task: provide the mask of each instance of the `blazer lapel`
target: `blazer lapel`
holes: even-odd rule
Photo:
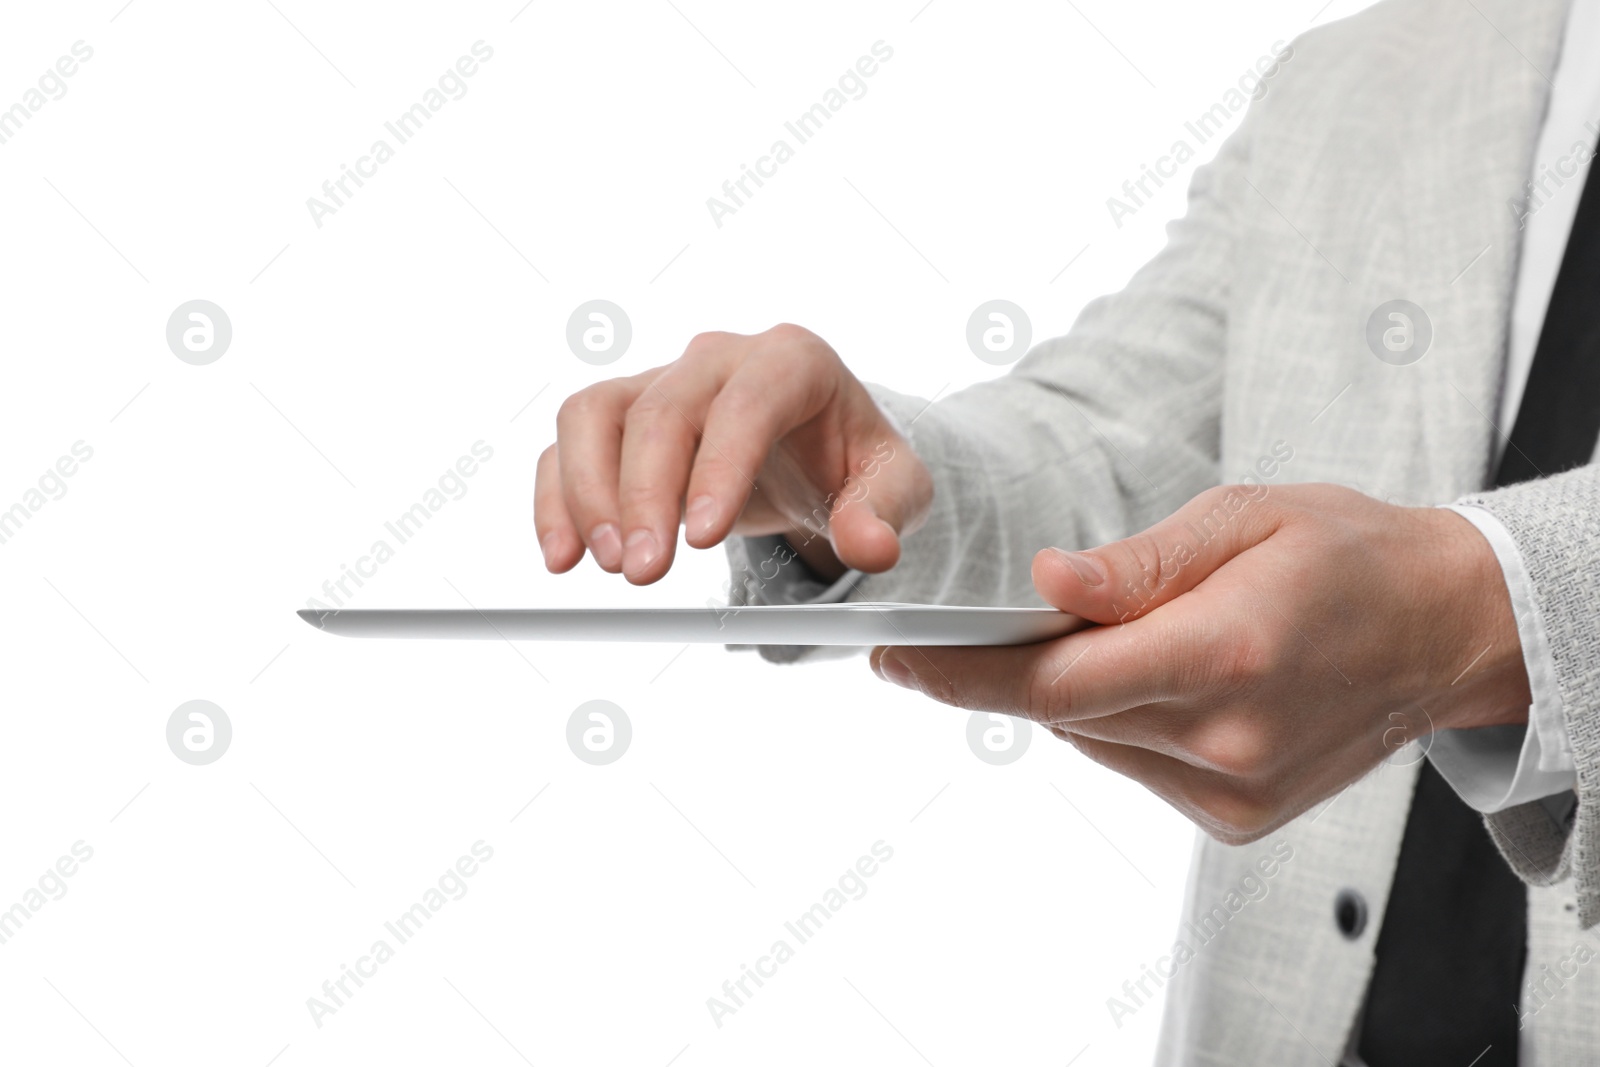
[[[1471,0],[1418,11],[1419,53],[1406,74],[1413,99],[1397,150],[1402,190],[1398,273],[1415,295],[1407,297],[1428,312],[1435,335],[1429,353],[1399,376],[1420,419],[1425,498],[1450,499],[1489,484],[1495,435],[1511,428],[1498,425],[1510,314],[1522,238],[1517,213],[1548,103],[1567,12],[1566,2],[1531,3],[1526,0]],[[1446,33],[1434,19],[1465,18],[1464,33]]]

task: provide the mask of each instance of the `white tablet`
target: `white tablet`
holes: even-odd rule
[[[1089,624],[1081,618],[1048,608],[1014,608],[873,603],[725,608],[378,609],[302,610],[297,613],[311,625],[338,636],[370,638],[698,643],[765,645],[1018,645],[1059,637]]]

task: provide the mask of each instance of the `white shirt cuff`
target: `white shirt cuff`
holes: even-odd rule
[[[1462,799],[1476,810],[1488,814],[1573,790],[1576,784],[1576,771],[1547,635],[1532,597],[1532,588],[1522,556],[1510,534],[1492,513],[1479,507],[1450,505],[1451,509],[1473,524],[1489,543],[1500,563],[1512,604],[1533,700],[1526,727],[1518,725],[1459,730],[1441,730],[1432,736],[1428,756]]]

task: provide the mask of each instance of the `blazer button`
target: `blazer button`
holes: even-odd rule
[[[1354,889],[1346,888],[1339,891],[1334,902],[1334,916],[1337,927],[1346,939],[1354,940],[1360,937],[1367,924],[1368,908],[1364,897]]]

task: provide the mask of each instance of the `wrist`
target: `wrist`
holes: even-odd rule
[[[1465,729],[1496,725],[1525,724],[1532,699],[1517,622],[1501,563],[1492,545],[1472,522],[1449,508],[1425,508],[1439,535],[1428,548],[1435,561],[1432,570],[1443,596],[1436,608],[1435,624],[1457,631],[1458,636],[1444,645],[1457,662],[1442,661],[1433,681],[1436,725],[1442,728]]]

